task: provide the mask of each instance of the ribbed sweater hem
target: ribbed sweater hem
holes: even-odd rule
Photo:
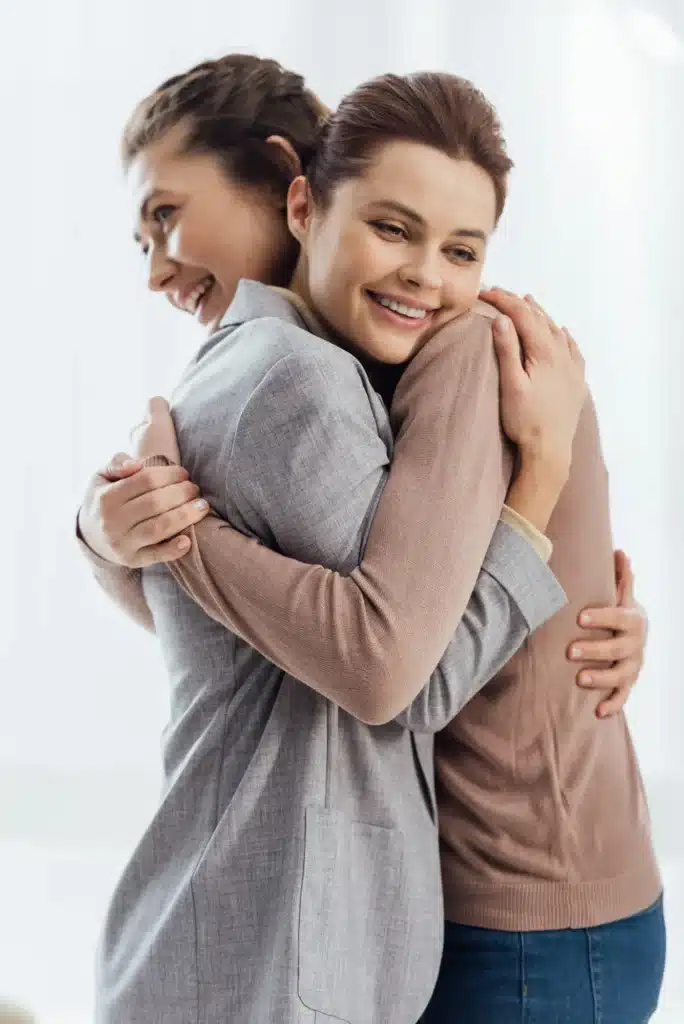
[[[653,854],[648,854],[642,867],[627,875],[597,881],[510,883],[470,883],[464,881],[462,864],[449,864],[448,854],[443,857],[442,869],[445,898],[445,917],[450,922],[501,931],[534,931],[589,928],[625,919],[646,909],[658,899],[662,891],[662,881]]]

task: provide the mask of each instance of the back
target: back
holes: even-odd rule
[[[143,584],[169,674],[171,709],[163,743],[164,787],[162,802],[117,885],[106,923],[99,960],[98,1021],[178,1024],[284,1022],[311,1024],[324,1018],[360,1023],[413,1024],[430,997],[439,964],[443,924],[437,836],[431,800],[409,731],[393,723],[371,729],[284,672],[202,611],[177,584],[164,564],[144,569]],[[375,468],[389,462],[393,441],[386,411],[351,354],[307,334],[296,323],[263,316],[221,331],[202,349],[175,392],[173,413],[183,462],[210,502],[232,526],[276,548],[280,508],[271,501],[269,519],[243,496],[245,474],[261,481],[274,431],[286,432],[299,414],[303,390],[311,387],[310,348],[315,346],[349,407],[363,419],[372,442],[367,451],[355,447],[371,491],[345,496],[344,515],[326,517],[325,548],[309,546],[305,535],[286,538],[294,551],[314,562],[330,562],[343,575],[358,565],[374,510]],[[284,501],[288,488],[301,489],[301,465],[308,463],[307,435],[302,433],[276,483]],[[255,411],[275,406],[281,419],[251,432],[254,445],[240,444],[238,436],[255,392],[263,396]],[[276,369],[286,361],[292,384],[284,396]],[[344,484],[341,460],[337,458],[329,473]],[[317,476],[321,501],[335,489]]]
[[[576,620],[583,607],[615,604],[614,564],[607,477],[593,402],[589,400],[583,410],[574,444],[570,476],[546,532],[554,544],[550,566],[567,594],[569,604],[532,635],[509,663],[436,738],[436,757],[443,873],[447,919],[460,923],[514,931],[593,926],[636,913],[654,902],[661,888],[651,844],[649,819],[642,784],[624,714],[602,721],[595,716],[599,695],[576,686],[577,665],[566,658],[567,646],[581,634]]]

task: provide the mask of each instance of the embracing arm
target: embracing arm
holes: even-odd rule
[[[194,527],[191,553],[168,567],[178,581],[211,616],[227,625],[272,661],[368,723],[388,721],[412,702],[449,646],[453,647],[452,667],[467,648],[466,665],[481,668],[481,686],[529,633],[563,603],[563,594],[541,558],[514,530],[498,521],[508,481],[503,439],[498,424],[498,382],[489,321],[478,316],[463,318],[443,330],[414,358],[398,387],[392,409],[397,441],[391,472],[358,371],[350,360],[346,364],[357,381],[339,381],[340,368],[313,357],[279,362],[244,411],[234,460],[225,470],[231,493],[239,495],[241,517],[248,522],[251,513],[266,520],[277,547],[302,561],[286,558],[239,534],[213,515]],[[472,678],[443,672],[451,698],[439,697],[438,711],[457,710],[473,692]],[[436,702],[430,701],[413,715],[417,728]],[[512,649],[499,631],[512,627]],[[303,561],[320,561],[349,575]],[[496,609],[490,619],[491,593],[495,593]],[[453,637],[468,606],[470,614]],[[270,467],[261,457],[267,448]]]
[[[85,543],[77,522],[76,531],[77,542],[84,556],[90,564],[93,576],[104,592],[134,621],[150,632],[155,633],[154,621],[143,591],[141,570],[111,563],[97,554]]]

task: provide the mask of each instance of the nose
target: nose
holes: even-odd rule
[[[148,264],[148,288],[153,291],[165,291],[177,270],[174,261],[169,258],[165,248],[151,243],[147,254]]]
[[[427,248],[416,248],[400,270],[400,277],[404,283],[415,288],[421,288],[427,290],[439,290],[442,286],[442,276],[439,264],[439,254]]]

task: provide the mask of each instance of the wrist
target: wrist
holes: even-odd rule
[[[83,506],[78,510],[76,525],[76,535],[78,540],[96,557],[105,561],[110,561],[98,548],[93,542],[87,531],[83,527],[82,512],[83,514]]]
[[[535,486],[546,491],[557,489],[559,493],[567,481],[569,475],[571,460],[571,450],[562,454],[555,450],[550,450],[541,446],[537,446],[533,448],[520,448],[518,456],[518,470],[516,477],[524,477],[530,486]]]
[[[544,533],[568,477],[569,471],[569,462],[553,458],[521,453],[518,470],[510,486],[506,499],[507,505],[534,525],[540,532]]]

